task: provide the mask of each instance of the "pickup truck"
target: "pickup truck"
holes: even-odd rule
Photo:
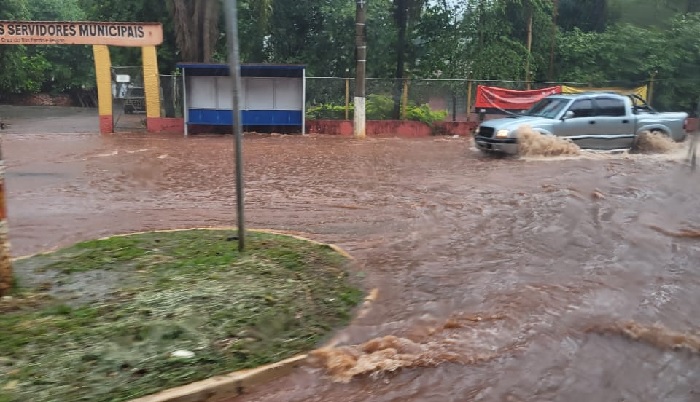
[[[627,96],[604,92],[592,92],[573,95],[551,95],[540,100],[530,110],[504,118],[485,121],[475,131],[475,142],[478,148],[487,153],[494,152],[512,154],[518,154],[517,129],[523,124],[544,135],[552,135],[570,139],[582,149],[613,150],[634,148],[639,134],[646,132],[659,132],[678,142],[685,141],[688,114],[683,112],[661,113],[653,109],[642,99],[636,96]]]

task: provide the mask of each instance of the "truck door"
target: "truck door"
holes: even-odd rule
[[[591,138],[595,136],[594,127],[591,123],[594,113],[594,105],[591,99],[587,98],[575,100],[567,110],[573,112],[574,116],[558,123],[554,131],[555,135],[568,138],[575,142],[579,147],[585,148],[587,143],[589,143]]]
[[[594,122],[594,131],[596,135],[595,144],[595,148],[602,149],[621,149],[630,148],[634,140],[634,120],[623,99],[618,97],[608,97],[602,96],[594,98],[595,109]]]

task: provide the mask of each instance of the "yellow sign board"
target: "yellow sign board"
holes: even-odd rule
[[[580,87],[562,86],[562,94],[574,94],[586,92],[597,91],[615,92],[624,95],[637,95],[646,100],[648,95],[648,90],[647,86],[642,86],[637,88],[627,89],[629,88],[606,87],[602,88]]]
[[[107,45],[129,47],[138,47],[160,45],[163,41],[163,31],[161,23],[121,22],[49,22],[27,21],[0,21],[0,45],[47,45],[51,44],[66,45]]]

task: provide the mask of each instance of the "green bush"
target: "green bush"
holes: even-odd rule
[[[381,95],[368,95],[366,103],[366,115],[368,120],[390,120],[392,117],[394,105],[393,99],[389,96]],[[419,105],[409,103],[405,112],[406,120],[419,121],[431,125],[436,122],[445,120],[448,111],[442,110],[432,110],[427,104]],[[312,120],[341,120],[345,119],[345,105],[322,104],[307,109],[307,119]],[[351,116],[354,111],[354,105],[350,103],[349,110]]]

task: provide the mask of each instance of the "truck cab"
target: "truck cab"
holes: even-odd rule
[[[525,124],[543,135],[552,135],[569,139],[583,149],[610,150],[632,148],[639,134],[646,131],[663,133],[676,141],[683,141],[686,135],[685,130],[688,115],[682,112],[674,113],[659,113],[644,102],[641,98],[604,92],[594,92],[574,95],[551,95],[539,101],[529,110],[505,118],[487,121],[480,125],[474,138],[478,148],[486,152],[494,151],[512,154],[517,153],[517,129]]]

